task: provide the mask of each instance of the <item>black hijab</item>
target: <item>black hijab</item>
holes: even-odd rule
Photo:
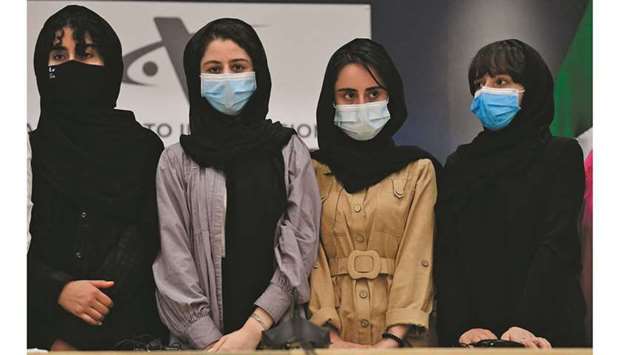
[[[390,174],[400,170],[413,161],[420,159],[431,159],[438,173],[439,163],[430,154],[415,146],[396,146],[392,138],[406,120],[407,112],[402,81],[400,75],[386,50],[379,44],[369,39],[355,39],[341,47],[333,54],[328,63],[317,108],[317,125],[319,150],[312,153],[313,158],[329,166],[331,170],[349,193],[353,193],[378,183]],[[388,109],[390,113],[390,119],[376,137],[367,141],[358,141],[351,138],[334,124],[335,109],[333,105],[335,96],[335,83],[342,68],[349,63],[358,63],[364,66],[380,85],[386,89],[389,96]]]
[[[185,152],[202,167],[216,167],[225,172],[227,193],[225,235],[226,243],[225,257],[222,261],[223,332],[228,333],[240,328],[254,310],[256,301],[264,291],[273,276],[275,262],[274,249],[276,226],[287,205],[287,196],[282,148],[289,142],[294,131],[265,119],[268,111],[271,83],[265,51],[257,34],[249,24],[237,19],[224,18],[216,20],[206,25],[191,38],[185,49],[184,62],[190,102],[190,122],[191,134],[182,136],[180,142]],[[209,43],[214,39],[230,39],[246,51],[251,58],[256,76],[257,89],[238,116],[232,117],[219,112],[200,96],[200,62]]]
[[[34,179],[46,180],[50,185],[80,208],[93,209],[124,219],[130,219],[136,216],[139,200],[144,192],[146,174],[153,172],[152,166],[162,148],[161,141],[152,133],[136,122],[132,112],[114,109],[120,88],[123,69],[120,41],[111,26],[101,17],[85,7],[72,5],[59,10],[46,21],[37,39],[34,56],[34,67],[40,96],[41,112],[37,129],[30,134],[33,156],[32,160]],[[49,53],[54,44],[62,40],[64,26],[74,29],[73,35],[78,53],[84,49],[85,37],[89,35],[104,62],[104,66],[89,65],[72,61],[55,66],[48,66]]]
[[[281,154],[281,149],[289,140],[294,131],[270,120],[266,120],[271,88],[271,80],[265,51],[257,34],[251,26],[239,19],[223,18],[211,22],[199,30],[189,41],[184,52],[184,66],[190,102],[190,135],[181,135],[180,142],[185,152],[202,167],[214,166],[222,168],[227,164],[240,159],[248,159],[254,155],[267,152]],[[201,97],[200,86],[200,62],[209,43],[215,38],[233,41],[248,53],[252,61],[256,77],[257,89],[239,114],[234,117],[228,116],[214,109],[205,98]]]
[[[471,143],[459,146],[456,152],[448,159],[440,196],[440,200],[451,198],[456,195],[468,195],[476,192],[488,182],[500,176],[523,173],[552,137],[549,128],[554,115],[553,80],[550,70],[538,52],[524,42],[514,39],[493,42],[479,50],[470,65],[468,77],[472,96],[479,89],[476,80],[487,74],[494,76],[500,74],[509,74],[515,82],[522,84],[525,88],[520,110],[508,126],[498,131],[494,131],[485,129],[477,135]]]

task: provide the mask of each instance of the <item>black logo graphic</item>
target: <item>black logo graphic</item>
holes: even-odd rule
[[[188,96],[183,66],[183,54],[184,46],[193,34],[188,31],[181,19],[177,18],[159,17],[155,17],[154,21],[161,38],[161,41],[146,45],[131,52],[123,56],[124,68],[123,79],[123,83],[137,85],[149,85],[133,80],[128,74],[128,70],[135,61],[147,54],[164,46],[171,61],[178,80],[187,98]],[[157,74],[158,70],[158,65],[152,61],[148,61],[143,64],[142,69],[145,75],[151,77]]]

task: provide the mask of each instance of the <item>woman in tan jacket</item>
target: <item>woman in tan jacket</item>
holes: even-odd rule
[[[358,348],[363,347],[389,348],[409,345],[407,339],[424,337],[427,332],[433,297],[432,272],[432,253],[436,191],[435,166],[439,166],[434,158],[415,146],[395,146],[392,137],[405,121],[407,114],[401,77],[383,46],[367,39],[355,39],[337,50],[328,63],[317,110],[318,140],[320,149],[312,154],[322,202],[321,241],[319,258],[311,275],[311,292],[310,309],[313,323],[331,326],[332,347]]]

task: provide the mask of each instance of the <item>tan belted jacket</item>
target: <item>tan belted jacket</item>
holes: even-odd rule
[[[329,324],[338,329],[341,337],[346,341],[371,345],[381,340],[382,335],[390,326],[402,324],[428,328],[433,298],[432,271],[432,251],[434,227],[434,207],[437,193],[434,167],[429,159],[424,159],[411,163],[401,170],[392,174],[373,186],[352,194],[347,193],[326,165],[313,160],[322,202],[321,239],[320,254],[311,276],[311,298],[310,303],[311,321],[319,325]]]

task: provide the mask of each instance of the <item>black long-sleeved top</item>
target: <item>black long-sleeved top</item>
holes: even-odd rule
[[[146,335],[158,338],[165,333],[157,313],[154,296],[154,285],[151,266],[159,250],[159,233],[155,189],[154,182],[157,162],[163,148],[161,141],[153,134],[149,141],[151,146],[148,160],[143,163],[148,165],[148,179],[144,181],[146,191],[141,198],[138,216],[134,222],[125,222],[92,208],[87,209],[72,202],[57,191],[34,171],[33,192],[32,198],[35,205],[30,226],[32,240],[28,255],[28,347],[49,348],[55,339],[61,339],[80,349],[111,349],[120,341]],[[62,308],[58,303],[59,296],[65,284],[75,280],[110,280],[115,282],[113,287],[101,290],[115,302],[101,326],[92,326]]]
[[[457,201],[445,201],[438,211],[438,237],[436,245],[436,264],[438,331],[440,346],[455,346],[463,332],[473,328],[489,328],[498,338],[511,326],[521,327],[549,340],[554,347],[584,345],[584,303],[578,280],[580,271],[580,245],[577,226],[584,188],[584,176],[581,149],[573,139],[553,138],[543,151],[522,174],[500,176],[487,182],[474,193]],[[445,171],[449,172],[451,165],[460,158],[456,153],[448,158]]]

